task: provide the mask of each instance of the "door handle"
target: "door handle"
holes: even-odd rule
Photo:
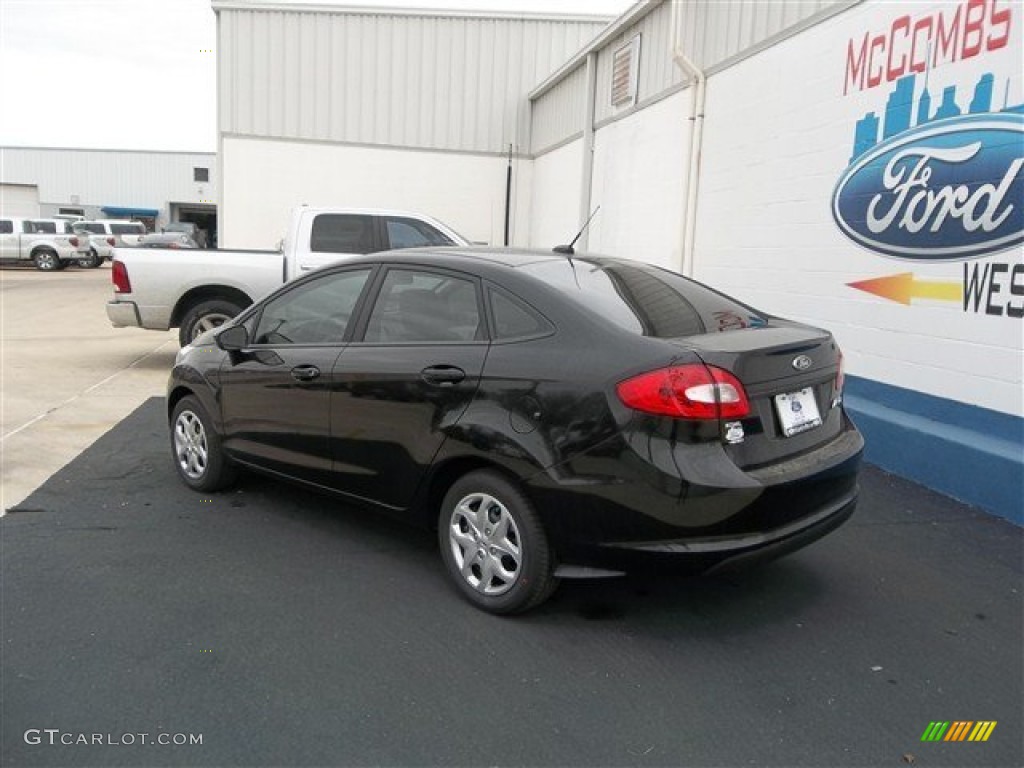
[[[447,365],[438,365],[425,368],[421,371],[421,379],[426,383],[439,386],[452,386],[463,381],[466,377],[465,371],[455,366]]]
[[[290,373],[293,378],[298,381],[310,381],[315,379],[319,376],[321,372],[319,368],[313,365],[303,365],[292,368]]]

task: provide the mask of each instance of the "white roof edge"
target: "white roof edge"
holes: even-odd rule
[[[103,152],[149,154],[207,155],[216,158],[217,152],[208,150],[182,150],[148,149],[110,148],[86,147],[67,147],[16,145],[0,145],[0,151],[7,150],[32,151],[59,151],[82,152]]]
[[[566,76],[581,66],[590,53],[603,47],[625,28],[630,26],[656,9],[665,0],[639,0],[630,8],[618,17],[583,48],[542,82],[528,94],[528,100],[534,101],[552,88]]]
[[[354,15],[372,15],[475,18],[514,20],[597,23],[608,23],[614,20],[614,16],[601,15],[503,11],[483,11],[460,9],[343,5],[308,3],[290,3],[277,0],[211,0],[211,6],[214,12],[226,10],[319,13]]]

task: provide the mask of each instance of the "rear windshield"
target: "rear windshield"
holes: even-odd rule
[[[671,272],[644,264],[579,258],[538,262],[522,267],[523,271],[532,274],[608,320],[636,334],[660,338],[678,338],[705,333],[763,326],[767,324],[767,320],[754,310],[707,287]]]

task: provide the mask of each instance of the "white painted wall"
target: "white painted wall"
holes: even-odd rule
[[[582,175],[582,140],[577,140],[542,155],[533,161],[532,189],[529,243],[532,247],[547,248],[569,243],[579,228],[579,205]]]
[[[689,142],[689,93],[684,91],[663,100],[629,118],[611,123],[596,131],[591,203],[591,210],[600,205],[601,209],[591,224],[589,251],[645,261],[678,270],[680,266],[685,183]]]
[[[902,3],[866,2],[709,78],[694,276],[767,311],[825,326],[834,332],[843,347],[849,372],[879,381],[1012,414],[1022,415],[1023,323],[1019,318],[965,310],[961,302],[915,298],[907,306],[849,287],[849,283],[910,272],[915,280],[963,284],[965,262],[944,263],[899,261],[859,247],[841,233],[830,213],[832,191],[852,159],[855,123],[871,110],[883,120],[894,81],[844,93],[848,41],[887,33],[899,17],[909,13],[912,22],[942,12],[948,22],[967,5],[959,2]],[[957,101],[965,108],[982,73],[995,74],[994,103],[1022,104],[1022,77],[1024,10],[1020,3],[997,3],[985,12],[1013,9],[1009,43],[1000,49],[936,66],[928,73],[934,111],[946,86],[957,86]],[[1022,263],[1024,251],[1020,246],[970,262],[966,266]],[[1004,28],[987,17],[981,39],[1001,37]],[[1001,307],[1011,298],[1008,278],[995,298]],[[924,78],[919,74],[914,103],[915,116]],[[901,37],[894,61],[908,50]]]
[[[219,208],[222,248],[273,248],[283,236],[292,208],[301,204],[346,207],[375,207],[415,211],[436,217],[473,241],[501,244],[503,240],[507,158],[467,154],[303,142],[224,137],[221,159],[223,196]],[[525,243],[528,237],[531,164],[528,160],[513,159],[512,243]]]

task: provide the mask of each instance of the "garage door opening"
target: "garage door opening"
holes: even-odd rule
[[[171,222],[183,222],[195,224],[197,231],[197,241],[201,247],[212,248],[217,248],[217,210],[215,205],[183,204],[172,203],[170,206]]]

